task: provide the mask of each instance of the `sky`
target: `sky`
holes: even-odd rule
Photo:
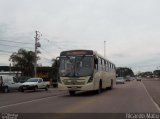
[[[143,71],[152,71],[160,68],[160,49],[159,51],[160,43],[160,0],[22,0],[0,0],[0,65],[9,65],[9,58],[12,53],[17,51],[20,48],[24,48],[28,50],[34,50],[34,44],[35,30],[39,31],[42,35],[39,41],[41,43],[40,54],[41,59],[38,63],[48,67],[51,63],[51,59],[56,58],[62,50],[85,49],[89,49],[94,50],[104,56],[104,41],[106,41],[106,57],[111,61],[115,63],[117,67],[127,67],[132,68],[134,72]],[[22,42],[20,43],[14,43],[16,42]]]

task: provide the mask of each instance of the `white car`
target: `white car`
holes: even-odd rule
[[[16,77],[8,75],[0,75],[0,90],[6,93],[7,93],[12,90],[19,90],[19,89],[21,85],[20,81],[19,83],[18,80]]]
[[[39,89],[45,89],[47,91],[50,85],[50,83],[48,82],[44,82],[42,78],[31,78],[26,81],[27,82],[22,83],[21,88],[20,86],[20,91],[23,92],[25,91],[23,90],[32,90],[37,91]]]
[[[116,83],[119,84],[120,83],[121,84],[125,84],[125,80],[124,77],[117,77],[116,79]]]
[[[140,81],[141,81],[141,78],[139,77],[135,80]]]
[[[131,77],[131,80],[134,80],[135,78],[136,77]]]

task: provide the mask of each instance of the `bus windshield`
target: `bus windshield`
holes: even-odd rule
[[[90,76],[93,72],[93,57],[91,56],[69,56],[67,57],[61,57],[60,60],[60,64],[59,73],[61,77],[75,77]]]

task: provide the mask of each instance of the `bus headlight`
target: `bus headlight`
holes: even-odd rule
[[[93,76],[91,76],[88,81],[87,83],[89,83],[93,81]]]

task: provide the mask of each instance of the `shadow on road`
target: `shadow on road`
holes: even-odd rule
[[[110,90],[112,89],[106,88],[108,89],[103,89],[103,91],[99,94],[96,93],[96,91],[92,91],[80,92],[76,92],[76,94],[72,96],[69,95],[69,94],[62,97],[88,97],[93,96],[102,95],[104,93],[109,92],[115,89]]]
[[[42,89],[43,90],[40,89],[36,91],[32,90],[26,90],[23,92],[20,93],[37,93],[44,92],[48,92],[50,90],[46,91]]]

